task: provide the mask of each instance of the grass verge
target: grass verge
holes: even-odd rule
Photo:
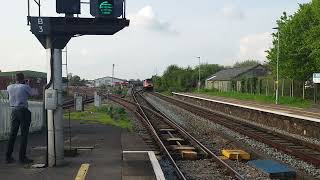
[[[275,102],[275,97],[273,96],[267,96],[263,95],[251,94],[235,92],[219,92],[215,90],[211,90],[203,89],[199,92],[202,94],[213,96],[217,96],[231,98],[241,100],[248,100],[255,101],[260,103],[269,104],[274,104]],[[301,98],[294,97],[280,96],[279,99],[279,104],[292,107],[305,108],[303,109],[310,108],[312,104],[313,103],[309,100],[304,100]],[[198,93],[196,90],[195,93]]]
[[[81,120],[83,124],[84,123],[95,123],[99,124],[110,125],[130,130],[132,130],[132,124],[130,120],[128,119],[127,114],[124,108],[110,106],[108,105],[104,105],[98,108],[93,106],[92,106],[81,112],[71,112],[70,115],[70,119],[75,120]],[[64,115],[64,118],[67,119],[69,118],[69,114],[67,111]]]

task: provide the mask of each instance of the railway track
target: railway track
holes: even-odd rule
[[[217,163],[231,175],[237,179],[244,179],[244,177],[222,160],[218,157],[211,151],[202,144],[176,123],[149,103],[139,92],[132,92],[135,103],[123,99],[115,96],[109,96],[108,98],[113,101],[118,103],[130,110],[136,113],[138,117],[142,120],[152,136],[155,141],[159,146],[161,150],[168,158],[175,169],[180,179],[186,179],[185,175],[182,173],[177,164],[176,161],[186,159],[194,160],[201,159],[209,158],[213,160]]]
[[[210,120],[215,123],[219,124],[249,137],[282,151],[286,153],[294,156],[300,159],[310,163],[316,166],[316,167],[320,167],[320,146],[295,138],[288,136],[272,131],[263,128],[237,119],[234,117],[209,109],[202,107],[183,101],[169,97],[156,93],[151,94],[159,98],[175,105],[186,110],[203,118]]]
[[[75,105],[74,99],[69,99],[71,100],[66,100],[63,104],[63,109],[68,109],[74,107]],[[93,103],[94,102],[94,98],[88,98],[84,100],[83,101],[84,104]]]

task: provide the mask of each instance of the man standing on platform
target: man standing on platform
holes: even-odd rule
[[[16,73],[16,83],[8,86],[7,89],[9,96],[9,102],[12,109],[11,120],[11,130],[9,139],[8,144],[6,156],[6,163],[12,163],[15,161],[12,155],[13,150],[19,127],[21,128],[21,139],[19,157],[19,161],[24,164],[31,163],[34,161],[26,157],[26,153],[28,137],[31,120],[31,113],[28,109],[28,104],[27,100],[31,95],[31,90],[30,86],[25,83],[24,77],[24,73]]]

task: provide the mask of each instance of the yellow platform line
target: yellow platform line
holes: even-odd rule
[[[88,164],[82,164],[80,168],[76,177],[75,176],[75,180],[85,180],[85,178],[86,176],[90,165]]]

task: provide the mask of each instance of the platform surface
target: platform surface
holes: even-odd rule
[[[296,107],[290,107],[282,105],[268,104],[262,104],[254,101],[246,100],[239,100],[231,98],[222,97],[206,95],[205,94],[189,93],[176,93],[179,94],[202,98],[202,99],[206,99],[221,103],[237,106],[251,109],[255,110],[259,110],[267,112],[296,118],[309,120],[311,121],[320,122],[320,105],[315,105],[312,107],[308,109],[304,109]]]
[[[23,178],[25,180],[65,180],[75,179],[81,166],[84,164],[89,164],[85,180],[107,179],[110,180],[118,180],[122,179],[123,173],[123,169],[122,152],[126,150],[146,150],[146,146],[139,137],[135,134],[122,129],[110,126],[95,124],[83,124],[78,121],[72,121],[72,146],[82,146],[80,147],[94,146],[94,150],[80,150],[78,156],[65,158],[66,163],[63,167],[49,168],[35,169],[27,165],[22,165],[17,162],[12,164],[5,164],[4,160],[7,141],[0,142],[0,169],[0,175],[1,179],[11,180],[15,180]],[[35,160],[35,163],[45,163],[45,153],[46,155],[45,142],[46,134],[44,132],[36,134],[29,135],[28,154],[30,158]],[[19,146],[19,139],[18,137],[15,148],[14,157],[17,161]],[[65,128],[65,147],[69,146],[68,129]],[[138,171],[140,172],[144,172],[144,168],[143,164]],[[148,169],[147,174],[149,177],[150,173],[150,169]],[[139,176],[144,174],[140,173]]]
[[[158,161],[153,151],[123,151],[122,160],[123,158],[122,164],[123,162],[122,171],[122,180],[165,180],[165,178]]]

